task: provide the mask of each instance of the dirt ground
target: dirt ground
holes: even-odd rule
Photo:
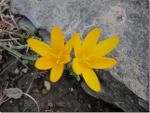
[[[18,74],[14,74],[14,68],[16,68],[20,67],[18,62],[9,68],[9,69],[6,73],[0,76],[0,81],[1,85],[4,88],[7,83],[9,83],[8,84],[7,88],[12,87],[17,87],[24,91],[25,93],[28,89],[28,92],[38,103],[40,107],[40,111],[68,111],[118,111],[122,111],[122,110],[114,106],[104,102],[105,101],[95,99],[95,98],[88,95],[83,91],[80,85],[80,82],[77,82],[76,78],[74,76],[67,74],[69,72],[65,71],[63,76],[62,78],[58,83],[52,84],[50,90],[48,91],[44,85],[44,81],[49,81],[49,72],[47,71],[42,71],[40,72],[36,70],[32,66],[30,69],[27,73],[22,72],[22,69],[20,69]],[[0,106],[0,111],[4,112],[13,111],[17,112],[18,111],[24,111],[28,112],[33,111],[37,111],[37,108],[35,104],[31,99],[26,96],[22,96],[21,98],[17,99],[11,99],[1,105]],[[36,73],[37,75],[34,74]]]

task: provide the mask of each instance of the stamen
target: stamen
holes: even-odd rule
[[[60,60],[59,58],[56,62],[56,64],[59,64]]]
[[[61,61],[63,57],[63,51],[61,51],[59,55],[56,57],[57,59],[56,63],[59,64],[63,61]]]
[[[84,65],[89,67],[90,65],[91,57],[92,59],[93,55],[90,55],[82,54],[82,56],[80,60],[80,64],[81,63]]]

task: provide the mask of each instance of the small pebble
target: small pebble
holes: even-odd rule
[[[17,67],[14,72],[15,74],[19,74],[19,69]]]
[[[47,91],[44,87],[42,90],[42,94],[46,94],[47,92]]]
[[[44,81],[44,84],[45,88],[49,91],[51,89],[51,85],[50,82],[46,81]]]
[[[14,102],[11,100],[8,102],[11,104]]]
[[[22,69],[23,74],[24,73],[27,73],[28,69],[26,68]]]
[[[92,108],[90,104],[88,104],[88,108],[91,109]]]
[[[75,90],[72,88],[70,88],[70,91],[73,92]]]

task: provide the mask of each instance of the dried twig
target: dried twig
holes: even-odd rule
[[[22,17],[14,17],[9,10],[10,8],[10,0],[1,0],[0,3],[0,34],[4,36],[6,35],[7,36],[11,39],[12,39],[14,44],[17,43],[15,44],[21,45],[18,40],[14,40],[17,38],[13,36],[17,36],[16,35],[19,30],[18,25],[17,27],[16,21],[17,21]]]
[[[33,78],[28,88],[25,93],[29,93],[30,90],[32,85],[35,78],[33,76]]]
[[[14,39],[0,39],[0,43],[1,42],[13,41],[20,40],[20,38],[16,38]]]
[[[30,95],[26,93],[23,94],[29,97],[29,98],[33,100],[37,107],[38,111],[39,113],[40,111],[40,109],[38,104],[36,100]]]
[[[3,89],[1,85],[0,94],[0,105],[1,105],[10,99],[11,98],[9,98],[5,95],[3,93]],[[5,90],[8,86],[8,82],[7,81],[5,88],[4,88]]]

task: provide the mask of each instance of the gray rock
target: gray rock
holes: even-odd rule
[[[98,75],[101,83],[101,88],[102,88],[100,93],[97,93],[93,92],[83,81],[81,85],[85,92],[90,95],[98,99],[103,99],[105,102],[116,105],[124,111],[129,112],[133,112],[148,111],[149,109],[149,104],[145,101],[142,99],[138,97],[130,90],[123,84],[117,80],[108,72],[101,71]]]
[[[4,93],[7,97],[17,99],[21,98],[22,94],[23,96],[23,91],[21,89],[17,88],[7,88],[9,89],[5,89],[4,92]]]
[[[59,0],[12,0],[11,2],[12,8],[12,12],[26,16],[37,28],[45,29],[49,32],[53,26],[57,25],[61,27],[65,31],[66,39],[68,39],[72,33],[76,31],[80,32],[83,37],[91,28],[98,26],[103,29],[103,33],[101,39],[104,39],[109,36],[116,35],[120,35],[120,44],[110,55],[118,60],[118,64],[114,69],[110,69],[111,75],[121,82],[138,96],[148,102],[149,92],[149,81],[148,83],[149,74],[148,61],[149,63],[148,54],[149,45],[148,40],[149,40],[148,33],[148,21],[149,23],[148,17],[149,13],[148,12],[148,0],[112,0],[114,1],[106,0],[63,0],[65,1]]]

